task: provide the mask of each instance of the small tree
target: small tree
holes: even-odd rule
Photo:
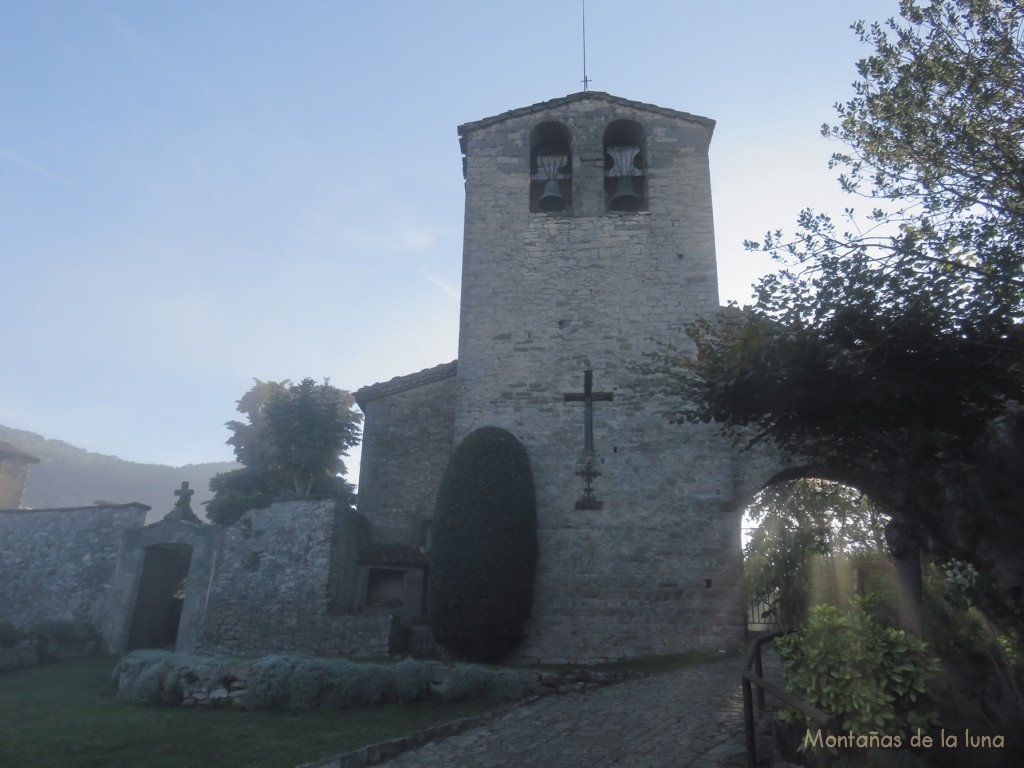
[[[777,643],[781,657],[787,662],[787,689],[836,718],[839,732],[851,731],[866,738],[871,734],[910,734],[934,724],[937,720],[928,695],[928,683],[939,670],[939,661],[930,654],[924,642],[899,630],[884,626],[873,618],[871,600],[854,599],[846,616],[832,606],[821,605],[812,608],[807,622],[798,632],[779,639]],[[788,709],[783,714],[786,719],[801,723],[801,729],[816,727],[800,714]]]
[[[333,496],[337,490],[337,480],[346,470],[342,456],[352,447],[358,444],[360,415],[351,409],[355,401],[350,394],[324,383],[319,385],[309,378],[275,394],[266,405],[264,434],[270,449],[271,464],[281,481],[296,496],[322,495]]]
[[[429,582],[430,607],[436,641],[460,657],[478,661],[499,661],[519,645],[525,637],[525,625],[531,612],[538,546],[534,485],[526,450],[512,434],[498,427],[484,427],[468,435],[455,450],[442,477],[436,504]]]
[[[345,470],[343,456],[358,443],[361,415],[353,409],[354,401],[349,393],[332,386],[325,380],[321,385],[308,377],[298,384],[256,381],[255,385],[238,401],[238,410],[247,416],[247,422],[230,421],[225,425],[234,433],[227,441],[243,468],[214,476],[209,486],[216,496],[207,504],[210,521],[225,525],[233,523],[248,509],[266,506],[272,499],[292,496],[334,498],[352,506],[353,488],[343,477]]]

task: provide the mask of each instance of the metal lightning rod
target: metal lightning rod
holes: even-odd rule
[[[590,81],[587,76],[586,61],[586,37],[585,14],[585,0],[581,0],[582,4],[582,20],[583,42],[583,78],[582,80],[584,93],[588,90],[588,85]]]

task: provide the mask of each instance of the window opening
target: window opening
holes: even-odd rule
[[[610,124],[605,133],[604,149],[605,161],[605,192],[606,210],[620,212],[634,212],[646,210],[647,204],[645,139],[643,130],[637,123],[627,120],[621,120]]]
[[[530,212],[558,213],[571,210],[572,190],[571,147],[568,129],[560,123],[551,122],[538,125],[531,133],[531,165]]]

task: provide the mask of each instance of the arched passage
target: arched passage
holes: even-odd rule
[[[753,497],[744,514],[744,566],[750,601],[748,628],[756,631],[780,627],[791,628],[802,620],[809,606],[824,603],[843,606],[857,593],[882,592],[894,598],[896,581],[888,555],[884,531],[890,518],[859,489],[833,481],[811,476],[771,482]]]
[[[174,520],[165,520],[127,533],[111,592],[112,610],[106,634],[112,652],[119,653],[131,648],[150,647],[172,647],[179,652],[194,653],[224,536],[224,528]],[[182,582],[187,578],[185,589],[181,590]]]
[[[193,548],[187,544],[152,544],[145,548],[143,565],[136,597],[127,650],[142,648],[176,648]]]

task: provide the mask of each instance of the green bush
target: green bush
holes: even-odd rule
[[[375,664],[370,664],[353,664],[351,674],[356,700],[359,704],[376,704],[394,701],[394,672],[391,665]]]
[[[435,640],[461,659],[490,662],[502,660],[525,639],[525,626],[531,612],[537,556],[537,524],[534,485],[526,450],[511,433],[496,427],[483,427],[468,435],[454,451],[441,480],[435,510],[429,586],[429,595]]]
[[[126,655],[114,670],[115,680],[124,675],[125,683],[118,688],[117,699],[129,703],[143,705],[171,706],[179,704],[182,699],[180,681],[201,665],[215,663],[211,659],[157,650],[138,650]]]
[[[247,683],[248,695],[247,706],[254,709],[281,709],[287,706],[292,691],[290,681],[297,660],[279,655],[269,655],[260,659],[253,665],[251,674]]]
[[[458,665],[454,670],[448,685],[441,695],[444,701],[457,701],[478,698],[496,699],[512,701],[522,697],[526,691],[526,683],[518,673],[511,669],[498,669],[475,665]]]
[[[9,621],[0,621],[0,648],[8,648],[15,647],[18,643],[27,638],[26,634],[20,631]]]
[[[268,494],[256,492],[226,491],[219,494],[206,503],[206,514],[209,520],[217,525],[228,526],[233,525],[247,512],[254,509],[262,509],[268,507],[274,499]]]
[[[342,659],[307,658],[279,655],[269,655],[251,663],[247,684],[248,695],[244,705],[250,709],[304,712],[316,709],[338,709],[395,702],[404,703],[430,698],[430,662],[407,659],[397,663],[358,663]],[[155,650],[133,651],[123,658],[114,672],[115,680],[121,680],[117,699],[132,704],[166,706],[181,703],[185,682],[205,681],[211,685],[225,685],[240,664],[235,660],[193,656]],[[449,701],[477,698],[513,700],[525,694],[525,683],[515,671],[460,665],[455,668],[452,684],[440,696]]]
[[[248,683],[249,695],[247,706],[254,709],[282,709],[292,711],[307,711],[315,708],[338,709],[399,701],[405,703],[425,698],[429,695],[429,663],[408,659],[396,664],[356,663],[342,659],[314,659],[280,656],[267,656],[255,663]]]
[[[40,623],[31,628],[30,633],[42,640],[47,640],[62,644],[93,641],[101,639],[98,633],[91,625],[61,620],[54,620]]]
[[[889,734],[924,729],[938,720],[929,705],[928,682],[939,670],[939,661],[930,654],[922,641],[899,630],[883,626],[872,619],[869,608],[861,599],[855,599],[847,616],[832,606],[819,605],[811,609],[806,623],[797,633],[780,638],[776,643],[787,668],[787,688],[794,694],[836,718],[841,731],[867,734],[872,731]],[[790,721],[803,722],[801,715],[790,711],[785,715]]]
[[[332,661],[311,659],[297,661],[292,665],[291,673],[286,682],[286,705],[289,710],[296,711],[308,711],[321,706],[331,677]]]
[[[408,658],[391,667],[394,678],[394,694],[398,702],[407,703],[426,698],[429,694],[430,665],[425,663]]]

